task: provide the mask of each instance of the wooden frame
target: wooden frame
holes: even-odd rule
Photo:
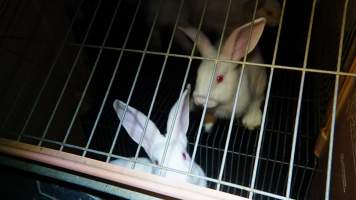
[[[320,158],[322,153],[323,153],[326,146],[327,146],[330,135],[330,131],[332,120],[332,101],[330,101],[328,108],[326,122],[324,128],[322,128],[320,133],[317,139],[314,149],[314,154],[318,157]],[[356,78],[354,77],[346,76],[343,80],[338,94],[336,112],[336,119],[334,120],[338,121],[338,117],[341,111],[345,110],[346,103],[352,91],[352,86],[356,84]],[[353,62],[349,69],[349,73],[355,73],[356,75],[356,55],[353,59]],[[354,44],[356,44],[355,41]]]

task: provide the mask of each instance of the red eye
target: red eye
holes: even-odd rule
[[[224,80],[224,76],[223,75],[219,75],[216,77],[216,81],[219,83],[220,83]]]
[[[182,153],[183,159],[186,160],[186,154],[184,153]]]

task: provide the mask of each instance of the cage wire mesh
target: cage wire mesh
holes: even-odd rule
[[[61,5],[59,18],[48,17],[49,6],[41,1],[12,2],[4,1],[1,13],[5,16],[1,28],[2,75],[1,100],[1,137],[72,153],[103,161],[111,160],[120,156],[130,157],[135,156],[137,145],[122,127],[117,134],[119,121],[112,107],[113,100],[119,99],[146,114],[152,112],[150,118],[161,130],[165,130],[169,111],[179,96],[181,88],[188,83],[194,84],[198,66],[202,59],[197,52],[189,52],[174,40],[172,35],[177,32],[176,27],[161,26],[159,44],[151,31],[158,29],[161,10],[153,24],[147,24],[147,1],[108,0],[104,1],[56,1],[55,5]],[[209,178],[208,187],[248,198],[259,199],[281,199],[285,198],[306,199],[310,196],[313,177],[317,173],[326,173],[326,168],[318,167],[318,159],[312,154],[316,137],[323,125],[329,100],[333,97],[338,48],[332,45],[315,43],[321,32],[333,44],[339,44],[344,2],[332,9],[328,3],[317,1],[286,1],[280,1],[283,23],[276,27],[266,28],[259,44],[265,60],[270,84],[266,90],[268,94],[262,106],[266,111],[264,126],[253,131],[246,130],[238,120],[234,120],[229,134],[229,119],[219,119],[210,134],[200,129],[202,111],[198,109],[191,112],[190,124],[188,132],[188,151],[192,156],[197,143],[194,158]],[[326,10],[335,12],[335,24],[329,26],[322,18]],[[179,17],[183,9],[190,9],[182,0],[178,7],[172,7],[170,11],[174,16]],[[200,25],[203,31],[213,16],[204,16],[204,7],[198,15],[202,20]],[[218,41],[224,29],[221,23],[218,34],[207,34]],[[60,20],[61,26],[50,25],[53,20]],[[138,157],[148,157],[142,148]],[[250,4],[253,9],[256,1],[241,1]],[[209,8],[213,1],[207,0],[205,5]],[[232,1],[223,1],[227,9]],[[332,27],[338,27],[331,33],[326,32]],[[25,23],[20,21],[33,14]],[[221,164],[225,162],[221,176]],[[228,10],[222,10],[221,15],[225,14]],[[255,17],[252,10],[250,18]],[[256,2],[262,5],[265,1]],[[31,9],[23,10],[27,6]]]

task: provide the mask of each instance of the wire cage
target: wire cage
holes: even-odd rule
[[[0,114],[0,148],[1,164],[71,183],[56,187],[57,182],[52,179],[41,182],[37,176],[33,184],[39,196],[46,198],[60,198],[73,197],[73,184],[95,189],[90,191],[80,187],[82,199],[114,199],[118,196],[125,199],[186,198],[236,199],[240,197],[250,199],[328,199],[339,194],[332,186],[339,184],[330,180],[339,174],[333,170],[332,146],[339,147],[337,126],[343,120],[337,120],[338,96],[342,81],[355,78],[356,72],[350,69],[355,50],[355,0],[334,1],[225,0],[215,4],[212,0],[199,0],[194,7],[190,1],[178,0],[110,0],[50,1],[38,0],[0,2],[0,82]],[[111,160],[132,157],[148,157],[145,151],[133,141],[122,126],[113,108],[114,99],[119,99],[147,115],[161,131],[165,130],[170,110],[188,84],[194,88],[198,68],[202,60],[209,59],[217,62],[228,61],[203,57],[196,47],[196,41],[179,42],[179,26],[184,26],[187,21],[203,32],[219,47],[230,32],[229,27],[236,27],[262,16],[267,17],[267,25],[258,44],[264,59],[264,63],[252,63],[267,70],[266,95],[261,107],[263,114],[261,126],[253,131],[243,127],[240,119],[218,119],[211,132],[205,132],[203,124],[207,108],[191,109],[187,136],[188,142],[187,149],[193,161],[199,164],[207,177],[197,177],[207,181],[207,188],[189,185],[176,185],[171,181],[152,176],[144,177],[136,171],[112,165]],[[320,144],[320,131],[328,125],[329,131],[320,153],[316,153],[316,143]],[[244,11],[235,21],[234,5]],[[120,175],[134,177],[134,181],[116,178]],[[235,63],[247,69],[246,59]],[[350,126],[355,127],[354,121],[349,121]],[[163,165],[150,165],[163,169]],[[104,170],[112,175],[104,176]],[[218,9],[219,17],[213,11]]]

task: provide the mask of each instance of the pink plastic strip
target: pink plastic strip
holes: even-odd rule
[[[201,187],[187,183],[181,183],[177,184],[177,181],[169,181],[168,179],[154,175],[128,169],[118,166],[96,160],[79,156],[72,154],[51,149],[36,146],[6,139],[0,137],[0,152],[15,156],[32,160],[71,170],[111,181],[138,188],[155,193],[181,199],[225,199],[246,200],[246,198],[206,188]]]

